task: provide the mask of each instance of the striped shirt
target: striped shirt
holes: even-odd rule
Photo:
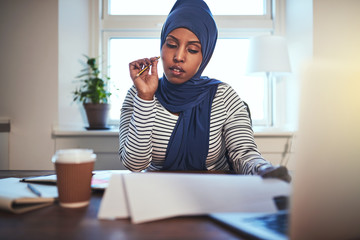
[[[212,104],[210,123],[209,149],[206,161],[206,168],[211,171],[227,171],[233,169],[236,173],[243,174],[256,174],[258,167],[269,162],[263,159],[256,146],[248,113],[245,104],[231,86],[225,83],[219,85]],[[156,98],[149,101],[143,100],[137,96],[136,89],[133,85],[129,90],[122,107],[121,112],[119,134],[119,153],[120,159],[126,168],[132,171],[141,171],[146,169],[153,170],[161,170],[165,160],[166,151],[169,140],[177,121],[178,117],[165,109]]]

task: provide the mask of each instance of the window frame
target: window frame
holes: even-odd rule
[[[97,56],[101,56],[102,69],[107,69],[108,64],[107,62],[109,54],[109,42],[111,38],[158,38],[162,25],[166,18],[166,15],[160,15],[156,16],[146,15],[142,16],[136,15],[108,15],[108,0],[93,0],[91,12],[91,48],[90,52]],[[218,27],[219,38],[248,38],[259,35],[272,34],[276,34],[280,35],[284,33],[285,17],[285,0],[265,0],[266,15],[255,15],[232,16],[216,15],[214,17]],[[264,113],[265,119],[261,121],[253,121],[253,126],[266,127],[270,127],[277,125],[275,120],[285,113],[278,112],[277,101],[283,101],[284,89],[278,90],[276,78],[271,82],[264,80],[267,87],[266,97],[267,101],[267,111]],[[110,121],[109,124],[114,125],[118,125],[118,121]]]

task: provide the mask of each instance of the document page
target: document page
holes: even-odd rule
[[[169,173],[131,173],[129,174],[113,174],[101,204],[99,218],[105,219],[126,218],[130,217],[133,223],[139,223],[178,216],[207,214],[221,212],[274,212],[277,210],[273,200],[274,196],[290,196],[290,184],[277,179],[263,179],[258,176],[215,174]]]
[[[177,216],[190,215],[197,215],[221,212],[273,212],[277,211],[276,207],[273,201],[273,197],[282,195],[286,196],[290,195],[290,185],[283,181],[275,179],[263,179],[258,176],[210,174],[146,173],[137,173],[124,176],[131,219],[133,223],[137,223]]]

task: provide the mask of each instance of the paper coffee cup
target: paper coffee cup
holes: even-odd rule
[[[56,152],[52,158],[52,161],[55,165],[56,172],[57,178],[57,184],[60,206],[70,208],[75,208],[87,206],[89,203],[91,195],[91,185],[92,173],[96,156],[91,149],[63,149]]]

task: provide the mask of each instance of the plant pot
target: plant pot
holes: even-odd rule
[[[109,109],[110,111],[110,105],[106,103],[97,104],[89,103],[84,103],[83,105],[85,109],[89,125],[88,130],[103,129],[110,129],[107,125],[108,115]]]

